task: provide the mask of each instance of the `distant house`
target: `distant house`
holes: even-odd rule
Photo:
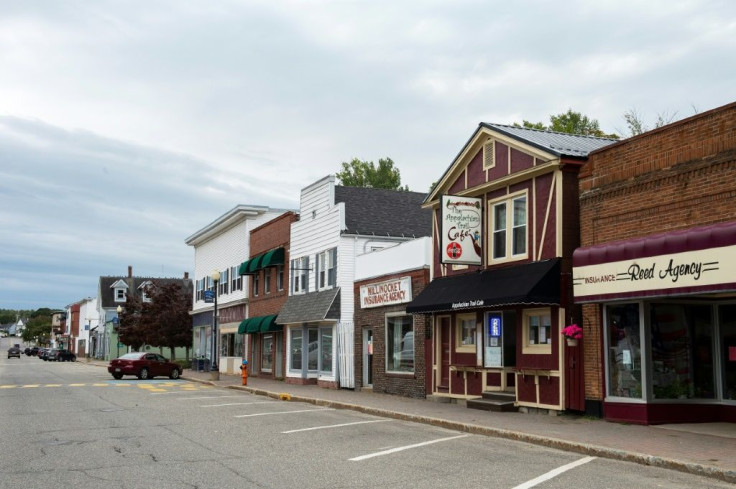
[[[117,306],[124,307],[129,294],[136,294],[144,303],[151,300],[146,294],[146,288],[150,285],[154,286],[175,283],[179,284],[187,293],[191,293],[192,285],[188,272],[185,272],[183,278],[165,278],[137,277],[133,275],[133,267],[128,266],[128,276],[99,276],[99,282],[96,308],[100,324],[95,331],[90,341],[95,349],[93,353],[96,358],[108,360],[112,358],[116,358],[127,352],[127,346],[120,343],[117,332],[118,318]]]

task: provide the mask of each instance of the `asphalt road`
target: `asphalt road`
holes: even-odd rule
[[[82,363],[55,363],[24,356],[20,359],[0,357],[0,409],[3,431],[0,443],[0,488],[73,487],[77,489],[118,488],[375,488],[379,487],[424,488],[571,488],[733,488],[730,484],[667,470],[583,456],[532,445],[367,415],[352,411],[334,410],[297,402],[283,401],[179,380],[159,379],[143,381],[127,377],[117,382],[102,368]],[[3,354],[9,344],[2,340]]]

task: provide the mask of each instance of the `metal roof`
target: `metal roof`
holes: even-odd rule
[[[480,125],[549,152],[558,156],[587,157],[590,152],[617,142],[617,139],[586,136],[513,126],[484,122]]]

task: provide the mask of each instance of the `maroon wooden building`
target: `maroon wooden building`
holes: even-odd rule
[[[433,255],[434,281],[407,306],[407,312],[430,315],[432,319],[431,394],[459,399],[476,399],[489,392],[507,393],[516,405],[528,410],[584,410],[582,346],[568,347],[559,334],[561,327],[580,320],[573,305],[570,276],[572,251],[579,245],[578,174],[590,151],[611,144],[613,140],[562,134],[482,122],[441,178],[423,205],[433,209]]]

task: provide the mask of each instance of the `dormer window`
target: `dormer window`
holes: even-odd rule
[[[151,302],[151,298],[149,293],[151,288],[153,287],[153,283],[150,281],[146,281],[140,285],[138,289],[139,289],[142,301],[143,302],[147,303]]]
[[[122,302],[126,302],[128,285],[125,281],[121,279],[112,284],[110,288],[114,289],[114,301],[117,303]]]

